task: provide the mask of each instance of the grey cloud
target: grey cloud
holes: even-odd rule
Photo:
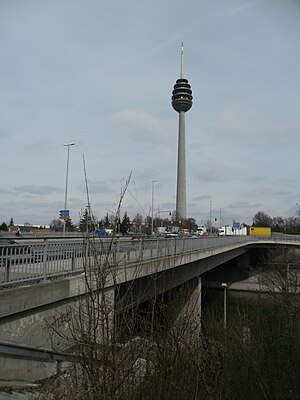
[[[1,139],[5,139],[10,137],[8,130],[2,128],[1,130],[0,128],[0,137]]]
[[[201,196],[198,196],[191,199],[195,202],[197,202],[206,201],[211,199],[211,196],[205,195]]]
[[[244,201],[235,201],[237,202],[230,203],[227,207],[227,208],[234,209],[250,209],[257,208],[261,207],[261,203],[251,203]]]
[[[54,209],[59,210],[62,208],[63,198],[62,201],[56,201],[58,200],[51,201],[35,202],[33,207],[33,205],[32,200],[22,198],[22,200],[18,201],[13,201],[4,203],[3,206],[8,208],[18,210],[22,205],[22,208],[30,210],[38,209],[42,210],[49,209]]]
[[[47,139],[39,139],[34,141],[26,142],[27,143],[23,145],[23,147],[25,150],[29,150],[36,154],[36,152],[42,152],[51,150],[54,151],[54,147],[52,143]]]
[[[244,181],[252,184],[253,183],[258,183],[263,182],[266,178],[262,175],[258,175],[254,176],[251,176],[244,178]]]
[[[146,168],[142,171],[138,170],[135,172],[134,170],[133,173],[131,181],[133,184],[135,181],[135,179],[142,181],[144,180],[147,181],[151,181],[149,180],[154,179],[153,177],[159,176],[160,171],[157,169],[151,168]],[[148,186],[147,184],[146,186]],[[157,184],[156,185],[157,187]]]
[[[202,168],[201,169],[201,170],[195,173],[194,174],[195,179],[208,183],[212,183],[217,181],[224,180],[224,173],[221,169],[217,167],[212,167],[206,166]]]
[[[53,193],[60,193],[63,191],[59,189],[60,188],[49,186],[45,186],[27,185],[23,185],[15,187],[14,186],[14,191],[17,193],[27,194],[36,195],[47,195]]]
[[[129,137],[134,140],[145,142],[145,141],[154,145],[159,143],[160,144],[166,144],[170,145],[170,137],[172,137],[172,128],[166,123],[161,121],[156,117],[139,110],[131,109],[127,109],[114,114],[111,118],[112,121],[122,127],[122,131]]]
[[[78,144],[71,152],[68,206],[74,215],[86,204],[86,198],[80,152],[86,153],[92,207],[99,216],[106,215],[106,209],[114,210],[119,198],[122,177],[134,170],[135,189],[131,184],[124,202],[124,209],[131,204],[142,204],[148,212],[151,201],[151,179],[156,179],[154,201],[163,210],[174,209],[176,173],[178,117],[170,105],[172,88],[179,74],[181,37],[185,35],[185,73],[192,86],[195,101],[192,110],[186,115],[186,124],[188,203],[194,205],[195,217],[202,218],[209,208],[210,198],[216,208],[228,204],[238,205],[238,200],[263,204],[258,209],[273,207],[277,215],[296,203],[295,192],[298,188],[299,116],[299,42],[300,29],[297,0],[287,0],[283,6],[269,0],[248,0],[224,2],[189,2],[192,17],[183,22],[182,13],[186,7],[182,1],[175,0],[173,9],[161,1],[159,19],[155,7],[137,7],[137,2],[102,2],[92,0],[87,8],[84,2],[61,1],[63,2],[27,0],[26,2],[6,1],[0,3],[2,19],[0,49],[5,56],[0,65],[1,85],[0,95],[1,109],[0,145],[2,178],[0,191],[1,219],[19,215],[21,221],[47,223],[62,206],[64,197],[66,154],[62,144],[70,139]],[[252,214],[253,209],[240,208],[245,214]],[[240,211],[230,207],[231,215]],[[50,186],[62,188],[51,192]],[[201,45],[197,44],[197,38],[202,38]],[[282,189],[290,190],[284,196]],[[78,203],[71,196],[78,197]]]
[[[290,195],[290,191],[283,189],[275,189],[266,187],[262,187],[258,189],[260,194],[277,197],[280,197]]]
[[[175,207],[175,203],[169,202],[162,202],[160,205],[161,212],[162,211],[173,211]]]
[[[196,142],[192,143],[188,146],[189,153],[190,151],[191,155],[192,153],[199,157],[204,157],[206,154],[207,148],[207,144],[203,142],[194,143]]]
[[[288,216],[294,216],[298,215],[299,210],[299,206],[295,205],[292,207],[288,208],[286,212]]]
[[[108,183],[104,181],[100,181],[92,180],[88,182],[88,189],[89,193],[94,194],[110,193],[113,192],[111,188],[106,184]],[[86,192],[86,188],[84,185],[81,185],[77,188],[81,191],[79,192]]]
[[[11,194],[14,192],[10,189],[7,189],[2,187],[2,189],[0,186],[0,193],[7,194]]]
[[[223,111],[215,115],[214,119],[203,128],[211,134],[224,137],[224,136],[231,137],[247,138],[272,137],[273,139],[288,140],[288,137],[295,134],[297,127],[296,125],[289,122],[277,119],[272,116],[268,116],[255,109],[250,109],[246,110],[231,110]]]

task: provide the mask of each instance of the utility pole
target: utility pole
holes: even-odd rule
[[[64,209],[65,211],[67,208],[67,199],[68,181],[69,164],[69,160],[70,146],[76,145],[75,144],[75,142],[71,142],[71,143],[64,144],[64,146],[68,147],[67,156],[66,176],[65,192]],[[66,230],[66,225],[67,221],[68,220],[64,219],[63,230],[63,234],[65,234]]]
[[[153,206],[154,200],[154,184],[158,181],[156,180],[151,180],[150,182],[152,183],[152,187],[151,204],[151,237],[153,234],[153,212],[154,204]]]

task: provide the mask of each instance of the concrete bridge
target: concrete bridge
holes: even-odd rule
[[[23,261],[30,253],[30,258],[27,262],[14,262],[7,267],[7,263],[3,266],[0,295],[0,341],[11,341],[31,346],[55,347],[64,350],[64,344],[56,337],[50,337],[51,328],[68,330],[71,308],[87,295],[88,290],[102,291],[106,300],[111,306],[116,317],[134,304],[138,305],[165,293],[170,293],[184,287],[186,295],[186,308],[195,316],[195,320],[200,319],[202,278],[204,274],[222,265],[231,260],[236,259],[236,269],[245,271],[249,270],[250,263],[249,250],[271,246],[300,247],[300,237],[247,237],[199,238],[191,238],[160,240],[130,241],[122,240],[95,240],[69,239],[62,241],[52,241],[40,243],[31,243],[29,253],[11,250],[5,255],[24,257]],[[12,358],[0,347],[0,361],[1,379],[8,381],[12,380],[29,381],[40,379],[49,374],[49,363],[43,364],[34,361],[22,360],[16,355]],[[39,256],[32,259],[32,254]]]

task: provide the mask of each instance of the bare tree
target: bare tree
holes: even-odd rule
[[[54,398],[95,400],[99,399],[111,400],[154,399],[183,399],[187,398],[212,399],[216,392],[223,393],[223,385],[216,386],[223,378],[222,355],[217,347],[203,336],[199,336],[199,317],[195,317],[189,306],[188,292],[183,289],[176,295],[171,291],[164,295],[157,291],[156,278],[161,275],[156,270],[148,280],[148,285],[136,300],[132,298],[132,287],[134,280],[129,280],[123,292],[118,291],[119,273],[124,273],[121,267],[122,260],[116,258],[116,238],[104,239],[93,237],[88,230],[84,234],[85,247],[84,252],[84,292],[79,292],[77,304],[67,309],[66,327],[62,328],[51,325],[53,344],[63,342],[77,358],[77,362],[64,365],[62,374],[53,377],[44,385],[44,398],[49,398],[49,392]],[[120,200],[114,216],[114,227],[118,223],[121,205],[130,179],[130,176],[121,193]],[[137,261],[134,273],[138,276],[143,263]],[[215,371],[213,359],[218,365]],[[146,293],[151,293],[150,298]]]
[[[44,388],[44,399],[50,398],[49,393],[56,398],[70,399],[105,400],[184,400],[188,399],[207,400],[252,399],[261,400],[272,399],[279,400],[283,398],[297,400],[297,371],[296,364],[297,354],[293,346],[299,339],[299,304],[295,299],[298,274],[294,275],[294,266],[298,266],[299,256],[297,252],[277,252],[261,264],[266,270],[266,265],[270,265],[270,275],[263,275],[265,287],[276,301],[275,308],[268,303],[262,302],[260,308],[255,305],[240,305],[231,316],[225,333],[222,319],[213,305],[210,312],[203,316],[200,326],[189,297],[189,284],[178,290],[170,290],[163,294],[158,290],[157,280],[165,274],[155,270],[137,297],[133,296],[135,279],[129,279],[121,287],[119,274],[127,274],[126,268],[122,268],[122,258],[117,257],[115,235],[108,239],[95,238],[88,231],[84,233],[84,292],[78,293],[77,305],[68,308],[66,330],[52,325],[53,343],[59,341],[66,343],[79,362],[64,365],[62,374],[49,380]],[[129,182],[130,176],[121,192],[120,200],[114,216],[113,225],[115,229],[120,217],[120,208]],[[132,277],[139,278],[143,264],[138,257]],[[282,371],[282,365],[288,366],[287,371]],[[280,374],[284,377],[280,383]]]

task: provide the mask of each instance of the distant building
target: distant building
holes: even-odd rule
[[[47,232],[51,232],[52,230],[52,228],[48,225],[40,225],[24,224],[20,224],[14,223],[14,224],[9,226],[8,228],[9,232],[10,232],[14,233],[18,227],[20,231],[21,232],[42,232],[40,231]]]

